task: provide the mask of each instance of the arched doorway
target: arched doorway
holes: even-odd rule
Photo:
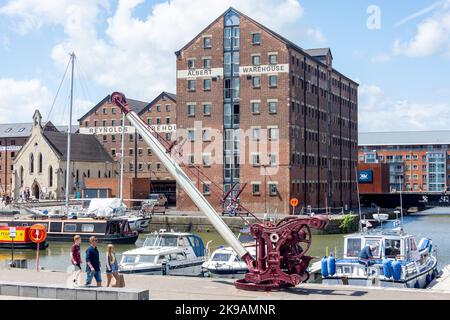
[[[36,182],[35,182],[32,187],[31,189],[32,195],[33,197],[34,195],[35,199],[39,199],[40,197],[40,188],[38,183]]]

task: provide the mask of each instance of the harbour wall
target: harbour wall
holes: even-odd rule
[[[206,217],[202,216],[183,216],[161,215],[154,215],[149,226],[149,232],[157,231],[161,229],[173,230],[180,232],[214,232],[216,231],[214,227]],[[329,217],[330,221],[325,230],[320,230],[312,229],[312,234],[337,234],[348,233],[357,231],[359,219],[357,215],[330,215]],[[233,232],[238,233],[240,229],[249,227],[245,224],[244,220],[238,217],[225,217],[223,219]],[[345,231],[342,227],[340,227],[344,219],[351,220],[348,223],[348,227]],[[244,217],[251,224],[257,222],[256,218],[250,217]],[[307,216],[298,216],[302,218]],[[346,216],[353,218],[345,218]]]

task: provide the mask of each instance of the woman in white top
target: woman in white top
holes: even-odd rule
[[[118,263],[116,257],[114,249],[114,246],[110,243],[107,248],[106,261],[106,269],[107,283],[107,287],[109,287],[111,283],[112,277],[114,277],[116,282],[115,286],[117,286],[119,283]]]

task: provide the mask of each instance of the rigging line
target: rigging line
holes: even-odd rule
[[[51,108],[47,117],[47,122],[49,121],[51,113],[52,113],[53,109],[57,99],[58,95],[63,83],[67,73],[71,60],[71,58],[70,58],[65,70],[63,77],[60,83],[56,94],[52,104]]]
[[[89,79],[84,71],[84,69],[82,66],[82,65],[78,59],[78,63],[76,67],[78,68],[80,75],[81,79],[83,80],[82,83],[83,84],[84,82],[84,86],[86,93],[86,97],[88,100],[92,100],[90,98],[93,96],[89,89],[89,88],[86,84],[88,83],[88,79]]]

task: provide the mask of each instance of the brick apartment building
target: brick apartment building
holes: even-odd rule
[[[162,192],[168,195],[173,194],[171,203],[175,201],[175,182],[164,166],[152,152],[149,147],[128,121],[125,121],[124,164],[124,178],[150,178],[152,185],[151,192]],[[78,120],[80,127],[80,133],[85,134],[95,134],[97,138],[116,161],[120,162],[122,127],[122,114],[119,108],[110,104],[110,95],[108,95]],[[126,98],[131,108],[149,125],[153,127],[163,138],[170,141],[176,130],[176,95],[167,92],[163,92],[150,102],[146,102]],[[119,177],[120,164],[118,165],[114,176]]]
[[[177,133],[185,139],[183,155],[187,164],[196,163],[211,181],[195,174],[195,168],[189,174],[191,178],[204,193],[217,210],[221,210],[220,198],[212,195],[213,183],[219,184],[227,192],[233,185],[239,184],[231,194],[236,194],[243,184],[248,183],[238,199],[252,212],[290,212],[289,199],[295,197],[299,199],[301,206],[310,205],[315,208],[329,206],[353,206],[357,204],[355,171],[357,156],[357,96],[358,84],[332,68],[332,57],[330,49],[319,49],[305,50],[231,7],[180,50],[176,52],[177,62]],[[181,210],[195,210],[195,207],[182,190],[177,190],[177,204],[183,203]],[[200,153],[193,146],[200,141],[203,149]],[[217,149],[213,151],[206,151],[215,140]],[[217,135],[223,136],[223,144],[216,139]]]
[[[427,193],[441,193],[447,191],[450,184],[450,131],[421,131],[417,132],[380,132],[360,133],[359,137],[358,168],[367,168],[363,166],[371,165],[374,168],[383,164],[389,165],[389,179],[386,179],[384,188],[389,192],[399,192],[400,190],[404,192]],[[374,183],[381,184],[375,178]]]

